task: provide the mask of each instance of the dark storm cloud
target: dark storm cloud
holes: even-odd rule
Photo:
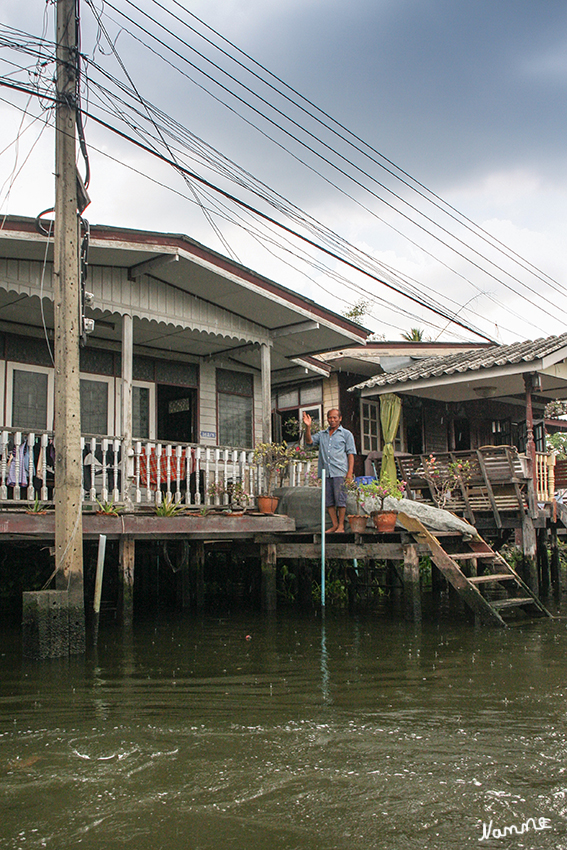
[[[547,160],[539,166],[552,170],[556,162],[564,158],[566,67],[544,69],[548,58],[563,53],[567,36],[567,7],[562,3],[473,2],[412,2],[335,4],[314,4],[286,20],[284,13],[277,21],[277,39],[272,20],[257,42],[257,50],[273,65],[335,115],[346,116],[346,123],[400,164],[416,171],[423,177],[446,180],[463,171],[478,174],[484,169],[537,161],[541,153]]]

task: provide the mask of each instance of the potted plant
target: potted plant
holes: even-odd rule
[[[223,504],[223,498],[226,492],[227,492],[224,485],[221,481],[215,482],[214,481],[207,487],[207,495],[209,503],[213,505]]]
[[[379,531],[388,532],[395,530],[397,510],[385,509],[384,502],[388,497],[398,501],[402,499],[405,489],[405,482],[396,479],[392,480],[385,474],[380,480],[376,480],[366,484],[362,484],[364,508],[371,514],[375,526]]]
[[[363,533],[366,529],[368,518],[368,514],[362,512],[362,503],[365,496],[364,485],[363,481],[359,481],[352,479],[345,483],[345,487],[348,492],[353,494],[356,500],[357,509],[357,513],[352,515],[346,515],[352,531],[356,533]]]
[[[230,508],[232,513],[244,513],[250,501],[250,496],[247,491],[246,491],[242,482],[236,482],[232,483],[229,483],[227,490],[230,503]]]
[[[278,499],[273,494],[275,487],[281,485],[285,471],[295,455],[295,451],[284,442],[280,443],[274,442],[270,443],[260,443],[256,445],[253,455],[253,462],[262,472],[262,481],[261,490],[257,498],[258,510],[264,513],[274,513],[277,507]]]
[[[157,517],[174,517],[182,515],[186,513],[186,506],[180,502],[175,502],[173,498],[168,495],[167,497],[154,506],[154,510]]]

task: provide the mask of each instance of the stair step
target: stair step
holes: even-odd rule
[[[476,584],[487,582],[495,582],[514,580],[515,582],[515,575],[508,573],[504,574],[494,574],[471,577],[469,577],[469,582]]]
[[[495,559],[497,555],[493,552],[489,552],[482,551],[478,552],[452,553],[447,553],[452,558],[456,560],[486,559]]]
[[[514,598],[496,601],[491,602],[492,607],[496,609],[510,608],[517,607],[529,604],[533,605],[537,604],[536,603],[533,598],[530,597],[526,598]]]

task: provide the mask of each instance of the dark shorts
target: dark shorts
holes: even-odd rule
[[[326,478],[325,482],[326,486],[325,501],[326,507],[346,507],[347,501],[347,492],[344,486],[345,477],[334,477],[332,478]]]

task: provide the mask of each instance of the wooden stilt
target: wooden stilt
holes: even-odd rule
[[[133,601],[134,581],[135,539],[128,535],[124,535],[120,538],[119,553],[119,577],[121,589],[119,608],[122,622],[124,626],[131,627],[133,623]]]
[[[301,608],[310,608],[312,604],[312,583],[311,564],[306,558],[301,558],[296,561],[297,566],[296,568],[298,591],[298,601]]]
[[[412,544],[406,544],[404,548],[403,579],[404,583],[405,605],[405,614],[406,618],[415,622],[421,621],[420,573],[419,572],[419,558],[416,545]]]
[[[176,575],[177,579],[176,590],[176,602],[178,610],[185,610],[190,607],[191,597],[191,588],[189,564],[184,564],[179,570]]]
[[[205,556],[205,546],[204,541],[197,540],[192,543],[191,548],[191,570],[193,581],[193,595],[195,607],[199,610],[203,609],[205,603],[204,580]]]
[[[537,536],[537,562],[540,587],[540,594],[545,597],[549,595],[550,589],[550,581],[549,560],[547,548],[547,529],[538,529]]]
[[[522,542],[524,566],[525,573],[524,580],[534,594],[539,595],[539,587],[536,557],[537,545],[535,529],[531,517],[525,514],[522,519]]]
[[[440,571],[436,565],[432,561],[431,566],[431,579],[432,595],[436,597],[440,596],[442,591],[444,580],[442,575]]]
[[[557,524],[553,523],[550,530],[551,561],[550,565],[551,581],[554,595],[559,595],[561,591],[560,580],[560,565],[557,532]]]
[[[266,613],[274,613],[276,609],[276,575],[277,553],[276,545],[272,543],[261,544],[260,550],[261,552],[261,564],[262,586],[261,594],[262,598],[262,610]]]

